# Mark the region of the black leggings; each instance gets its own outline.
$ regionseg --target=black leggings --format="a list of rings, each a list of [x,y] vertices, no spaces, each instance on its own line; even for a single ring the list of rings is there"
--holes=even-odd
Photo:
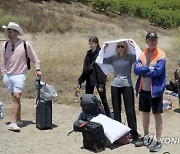
[[[131,133],[133,135],[137,135],[137,124],[135,112],[134,101],[134,94],[133,87],[115,87],[111,86],[111,90],[112,102],[114,114],[114,119],[120,122],[121,122],[121,95],[122,93],[123,97],[125,109],[128,125],[132,130]]]
[[[104,85],[103,90],[103,92],[99,92],[98,88],[99,90],[99,86],[96,86],[98,92],[99,95],[104,108],[105,114],[109,117],[111,117],[111,114],[109,106],[107,101],[106,94],[106,89]],[[95,86],[87,85],[86,86],[86,94],[93,94],[94,92],[94,88]]]

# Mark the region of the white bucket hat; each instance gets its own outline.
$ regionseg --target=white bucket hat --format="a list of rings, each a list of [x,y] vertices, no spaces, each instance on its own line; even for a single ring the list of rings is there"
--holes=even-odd
[[[17,24],[13,22],[9,22],[8,26],[3,25],[2,28],[7,29],[13,29],[19,32],[19,34],[21,37],[24,33],[23,29]]]

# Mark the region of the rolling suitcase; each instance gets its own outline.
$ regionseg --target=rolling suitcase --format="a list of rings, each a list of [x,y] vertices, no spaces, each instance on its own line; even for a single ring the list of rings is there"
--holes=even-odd
[[[41,89],[40,81],[40,77],[37,77],[36,80],[37,96],[36,105],[37,103],[36,110],[36,127],[41,130],[44,129],[52,129],[52,101],[50,100],[51,101],[46,101],[40,98],[40,87]]]
[[[45,101],[41,99],[40,99],[37,104],[36,109],[36,127],[39,129],[51,129],[52,127],[52,101]]]
[[[82,127],[83,143],[84,148],[87,149],[91,150],[95,152],[99,152],[105,149],[106,142],[106,138],[104,134],[104,130],[102,125],[98,123],[92,122],[87,123],[84,127]]]

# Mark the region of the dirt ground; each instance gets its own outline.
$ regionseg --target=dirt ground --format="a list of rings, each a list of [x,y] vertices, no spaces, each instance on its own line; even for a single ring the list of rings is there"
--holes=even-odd
[[[80,132],[72,132],[68,137],[68,132],[72,130],[72,124],[77,118],[81,110],[80,106],[78,104],[74,105],[53,104],[53,129],[49,130],[37,130],[35,122],[35,99],[22,99],[22,113],[23,127],[21,128],[21,132],[15,132],[9,131],[7,125],[10,119],[11,103],[4,102],[4,106],[3,110],[4,118],[0,120],[0,153],[5,154],[16,154],[33,153],[40,154],[47,153],[74,154],[83,154],[94,153],[83,148],[82,135]],[[178,102],[177,98],[172,97],[173,105],[173,110],[166,110],[163,114],[163,130],[162,137],[165,138],[180,138],[180,114],[178,108]],[[146,147],[137,148],[132,144],[121,146],[117,146],[113,145],[108,147],[100,153],[105,154],[113,153],[111,154],[119,153],[126,154],[124,153],[135,154],[143,154],[150,153]],[[172,154],[178,154],[180,150],[180,143],[167,143],[168,141],[167,139],[165,144],[163,142],[163,148],[158,153],[162,154],[167,151]],[[142,128],[141,115],[139,111],[137,111],[138,130],[141,135],[143,133]],[[152,133],[154,133],[154,120],[151,116],[150,131]]]

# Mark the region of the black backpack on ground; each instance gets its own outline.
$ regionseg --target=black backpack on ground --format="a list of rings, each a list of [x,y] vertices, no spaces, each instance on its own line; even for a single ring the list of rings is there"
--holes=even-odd
[[[29,71],[31,68],[30,62],[30,58],[28,56],[27,51],[27,47],[25,39],[23,42],[25,51],[26,53],[27,67]],[[5,44],[5,51],[6,53],[6,49],[9,41],[8,40]]]
[[[96,116],[101,113],[103,113],[103,109],[101,103],[95,95],[91,94],[83,94],[80,99],[80,106],[82,107],[82,111],[86,114],[90,114],[94,116]]]

